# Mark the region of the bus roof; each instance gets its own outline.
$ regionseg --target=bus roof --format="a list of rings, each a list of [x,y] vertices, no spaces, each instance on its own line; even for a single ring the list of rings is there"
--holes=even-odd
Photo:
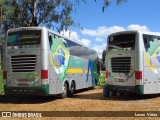
[[[147,31],[133,30],[125,30],[127,31],[122,31],[113,33],[108,36],[111,36],[119,34],[134,33],[138,33],[143,34],[153,35],[160,36],[160,32],[155,32]]]
[[[36,27],[32,26],[34,27],[22,27],[9,29],[7,32],[11,32],[23,30],[28,30],[26,29],[32,30],[30,29],[34,30],[38,30],[45,29],[52,33],[64,38],[79,44],[84,46],[89,49],[93,50],[93,49],[88,47],[85,45],[80,41],[76,40],[72,40],[71,38],[63,36],[64,35],[59,34],[59,33],[44,27]],[[94,49],[94,51],[95,51],[95,50]]]

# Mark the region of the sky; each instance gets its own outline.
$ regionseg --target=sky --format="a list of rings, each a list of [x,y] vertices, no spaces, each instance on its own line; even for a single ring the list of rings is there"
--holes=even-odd
[[[80,27],[74,27],[76,26],[68,27],[70,28],[66,31],[62,31],[64,32],[62,34],[74,40],[78,40],[85,44],[88,47],[93,49],[97,51],[99,57],[101,58],[102,56],[102,52],[105,48],[106,50],[107,37],[109,34],[120,31],[129,30],[140,30],[145,31],[160,32],[160,0],[127,0],[121,4],[119,5],[116,4],[116,0],[110,0],[111,4],[106,8],[104,12],[102,12],[102,7],[104,3],[104,0],[95,0],[98,1],[92,0],[86,0],[86,5],[84,2],[80,2],[80,4],[76,6],[76,14],[74,11],[71,15],[75,23],[80,23],[80,24],[83,29],[80,29]],[[70,35],[69,33],[70,30]]]

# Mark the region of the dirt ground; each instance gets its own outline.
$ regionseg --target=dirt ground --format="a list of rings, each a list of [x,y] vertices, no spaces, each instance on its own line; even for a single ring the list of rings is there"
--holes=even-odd
[[[68,119],[66,120],[75,119],[89,119],[91,120],[102,119],[106,120],[111,119],[131,119],[135,120],[140,119],[150,119],[148,120],[156,119],[160,119],[160,118],[156,117],[127,117],[129,118],[123,117],[113,117],[117,114],[121,114],[121,112],[120,112],[118,113],[114,112],[112,117],[100,117],[102,116],[92,117],[98,112],[103,111],[121,111],[123,112],[128,111],[160,111],[160,97],[155,95],[155,96],[151,95],[147,96],[132,95],[114,96],[107,98],[103,97],[103,89],[100,87],[95,88],[97,89],[91,90],[87,90],[81,91],[76,94],[71,98],[62,99],[58,99],[54,97],[45,97],[25,96],[0,96],[0,111],[10,111],[14,112],[23,111],[53,111],[69,111],[69,112],[73,111],[77,111],[80,113],[77,113],[79,116],[75,118],[76,117],[52,117],[32,118],[22,118],[24,119],[38,119],[36,120],[43,119]],[[82,116],[78,114],[80,114],[86,113],[84,111],[95,111],[94,113],[88,112],[89,113],[86,112],[87,116],[88,117],[79,117]],[[64,112],[59,113],[62,114],[68,114]],[[15,118],[17,119],[21,119],[21,118]],[[7,119],[9,118],[4,118]]]

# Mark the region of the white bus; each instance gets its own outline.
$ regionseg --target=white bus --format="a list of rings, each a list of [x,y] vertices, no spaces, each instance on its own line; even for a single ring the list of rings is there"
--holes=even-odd
[[[114,33],[108,36],[108,40],[106,56],[106,84],[104,88],[104,96],[109,96],[110,94],[114,94],[118,92],[120,93],[131,92],[139,94],[156,94],[160,93],[160,34],[151,32],[133,31],[122,31],[124,32],[120,32]]]
[[[5,47],[4,58],[4,84],[5,82],[4,88],[6,94],[23,94],[46,95],[58,95],[62,98],[65,98],[67,96],[72,96],[75,90],[92,87],[94,87],[96,82],[98,84],[99,77],[97,73],[97,70],[95,66],[95,60],[97,57],[97,53],[93,50],[86,47],[78,41],[72,40],[62,36],[48,29],[41,27],[24,27],[20,28],[12,29],[8,31],[7,36]]]

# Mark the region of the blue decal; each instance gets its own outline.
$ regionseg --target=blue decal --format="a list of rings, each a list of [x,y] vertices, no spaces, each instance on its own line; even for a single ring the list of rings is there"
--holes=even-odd
[[[160,51],[159,49],[156,53],[156,56],[159,62],[160,62]]]
[[[88,65],[88,69],[86,77],[86,82],[88,82],[89,74],[89,70],[91,74],[92,86],[94,86],[94,76],[93,78],[94,74],[93,76],[92,64],[91,60],[89,60]]]
[[[60,63],[61,66],[64,65],[65,58],[65,54],[62,48],[59,48],[58,51],[58,56]]]

